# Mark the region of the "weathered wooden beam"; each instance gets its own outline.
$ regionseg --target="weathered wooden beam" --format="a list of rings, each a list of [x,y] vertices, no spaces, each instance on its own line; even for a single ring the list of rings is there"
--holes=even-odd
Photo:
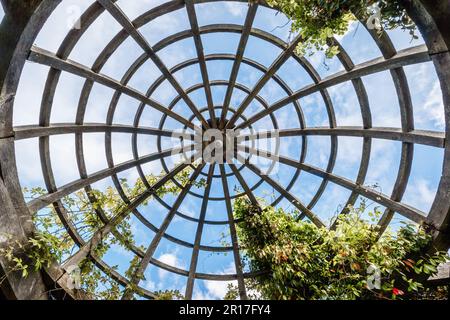
[[[209,77],[205,57],[203,45],[198,23],[197,15],[194,3],[192,0],[185,0],[186,8],[190,24],[194,42],[196,48],[199,65],[202,78],[205,90],[206,98],[209,114],[209,118],[214,129],[218,127],[217,126],[213,100]]]
[[[53,53],[44,49],[34,46],[33,46],[30,52],[29,59],[30,61],[46,65],[59,70],[68,72],[81,77],[94,81],[111,88],[111,89],[119,91],[136,99],[167,115],[192,129],[196,129],[194,125],[176,113],[172,112],[156,101],[143,95],[143,94],[134,89],[127,86],[123,86],[120,82],[105,75],[93,72],[90,68],[73,61],[60,59]]]
[[[34,18],[35,11],[46,15],[53,10],[60,1],[55,1],[47,7],[41,6],[41,0],[24,1],[14,0],[2,0],[2,5],[6,14],[0,25],[0,170],[0,246],[6,246],[11,241],[25,244],[33,232],[33,227],[30,214],[26,207],[18,177],[14,157],[14,145],[12,125],[12,113],[17,85],[25,59],[26,53],[23,49],[32,43],[35,37],[45,20],[40,17]],[[11,272],[12,263],[4,257],[0,255],[0,274],[7,277],[1,281],[0,288],[3,296],[9,299],[48,299],[44,280],[40,272],[32,272],[25,280],[19,272]]]
[[[32,15],[41,3],[43,0],[31,0],[27,1],[19,0],[1,0],[5,15],[0,25],[0,39],[1,43],[0,48],[0,88],[3,88],[3,82],[7,73],[11,66],[11,61],[21,36]]]
[[[32,225],[31,216],[27,209],[16,199],[7,196],[12,191],[20,192],[19,196],[22,196],[20,185],[17,178],[14,174],[14,158],[9,156],[14,153],[14,145],[12,139],[0,139],[0,247],[5,248],[10,245],[16,246],[16,243],[26,244],[30,236],[32,236]],[[35,300],[47,299],[47,291],[40,272],[35,272],[31,269],[30,274],[27,278],[23,278],[21,272],[12,272],[15,266],[14,262],[10,261],[7,257],[0,255],[0,273],[2,280],[0,284],[0,288],[4,295],[9,299],[37,299]]]
[[[427,284],[429,285],[436,286],[446,285],[450,285],[450,262],[448,262],[442,264],[438,266],[438,273],[432,276],[427,280]]]
[[[311,136],[327,136],[350,137],[356,137],[378,139],[389,140],[426,145],[441,148],[445,147],[445,132],[422,130],[414,130],[404,133],[401,128],[373,127],[369,129],[364,129],[363,127],[353,126],[342,126],[340,127],[333,128],[325,127],[314,127],[302,129],[283,129],[276,132],[274,131],[265,131],[249,134],[244,134],[239,136],[240,138],[252,140],[278,135],[280,137]]]
[[[204,162],[197,167],[191,175],[187,184],[181,191],[177,197],[174,204],[173,204],[172,208],[166,216],[159,229],[159,232],[155,235],[147,249],[144,256],[141,260],[136,268],[130,282],[137,286],[142,279],[147,268],[161,240],[163,235],[166,231],[175,216],[176,211],[178,210],[185,198],[188,192],[193,185],[205,165]],[[127,288],[124,293],[122,300],[130,300],[135,292],[129,288]]]
[[[363,185],[358,185],[346,178],[324,171],[324,170],[308,164],[300,163],[295,160],[282,156],[272,154],[266,151],[253,149],[247,146],[239,145],[237,149],[261,157],[269,159],[274,159],[280,162],[280,163],[300,169],[306,172],[330,181],[351,191],[355,191],[359,194],[395,211],[416,223],[420,224],[427,221],[427,216],[424,212],[405,204],[393,200],[388,196],[380,192],[376,192],[370,188]]]
[[[106,178],[113,174],[128,170],[136,166],[137,163],[147,163],[181,152],[181,153],[193,150],[193,145],[191,145],[186,147],[169,149],[161,153],[158,152],[142,157],[138,160],[131,160],[120,164],[112,168],[104,169],[88,176],[88,178],[76,180],[59,188],[54,192],[40,197],[33,200],[28,203],[28,207],[31,212],[35,212],[59,200],[68,195],[96,182]]]
[[[426,62],[430,60],[429,52],[425,44],[400,51],[391,58],[387,59],[383,57],[372,60],[355,66],[355,68],[350,71],[343,71],[327,77],[317,83],[309,85],[295,92],[290,96],[282,99],[275,103],[267,110],[262,111],[249,119],[248,121],[239,125],[238,128],[244,128],[252,124],[271,113],[294,101],[329,87],[379,72],[397,68],[408,65]]]
[[[233,211],[228,183],[226,175],[225,168],[223,164],[220,165],[220,170],[225,201],[226,208],[229,222],[230,230],[230,235],[233,247],[234,264],[235,266],[237,276],[238,284],[239,295],[241,300],[248,300],[244,279],[243,268],[240,254],[238,249],[240,248],[238,239]]]
[[[209,127],[208,123],[198,110],[194,103],[184,91],[180,84],[178,82],[173,76],[163,62],[157,55],[150,45],[133,23],[133,22],[129,20],[123,12],[115,3],[110,0],[98,0],[102,5],[127,32],[145,52],[162,73],[177,92],[181,95],[188,106],[202,124],[207,128]]]
[[[14,127],[14,136],[16,141],[39,137],[70,134],[107,133],[105,132],[114,133],[134,133],[144,135],[150,135],[166,137],[181,137],[184,139],[193,141],[195,139],[194,135],[182,132],[178,132],[148,127],[136,127],[128,125],[108,125],[100,123],[84,123],[83,125],[79,125],[68,123],[54,123],[48,126],[29,125]]]
[[[200,211],[199,222],[197,228],[195,239],[194,246],[192,254],[191,259],[188,278],[186,287],[185,298],[189,300],[192,300],[193,291],[194,287],[195,275],[197,267],[201,241],[204,227],[204,223],[206,215],[212,183],[215,166],[215,164],[211,164],[209,168],[207,180],[204,194]]]
[[[240,68],[242,62],[244,57],[245,52],[250,35],[252,26],[258,9],[258,3],[250,3],[245,22],[243,28],[235,59],[233,65],[229,81],[229,84],[225,95],[225,99],[223,105],[220,122],[220,127],[223,128],[224,127],[226,118],[230,104],[233,92],[236,82]]]
[[[238,108],[235,114],[231,118],[226,125],[225,128],[228,129],[232,128],[236,122],[239,118],[244,112],[254,99],[257,94],[259,93],[272,77],[284,64],[292,55],[296,49],[298,45],[302,40],[302,37],[299,35],[290,43],[286,50],[283,51],[272,64],[269,68],[267,72],[260,78],[250,94],[248,95]]]
[[[450,36],[449,27],[450,5],[447,0],[432,1],[428,0],[401,0],[409,16],[413,19],[422,35],[425,42],[428,48],[439,80],[442,93],[445,119],[446,135],[446,140],[442,173],[438,188],[437,193],[429,213],[429,228],[433,230],[434,240],[434,247],[439,250],[448,250],[450,247],[450,191],[450,152],[450,114],[450,46]]]

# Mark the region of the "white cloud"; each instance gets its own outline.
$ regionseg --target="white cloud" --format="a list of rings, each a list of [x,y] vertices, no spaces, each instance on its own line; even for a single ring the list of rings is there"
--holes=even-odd
[[[185,199],[180,207],[179,211],[186,215],[190,217],[196,217],[200,214],[198,214],[199,203],[194,200],[192,196],[190,196],[185,198]],[[180,217],[176,216],[174,222],[179,222],[184,223],[187,221],[186,220]]]
[[[368,172],[365,183],[367,185],[372,185],[377,184],[381,187],[380,191],[385,194],[390,194],[393,188],[395,181],[400,159],[401,144],[397,142],[385,140],[374,140],[372,144],[371,155]]]
[[[362,119],[360,106],[356,95],[355,90],[351,82],[346,82],[332,87],[328,90],[332,99],[333,105],[335,111],[337,124],[339,126],[362,126]]]
[[[435,197],[436,192],[430,187],[428,182],[425,180],[421,180],[416,181],[416,185],[418,196],[418,200],[419,198],[422,203],[428,204],[426,205],[431,205]]]
[[[117,2],[119,6],[125,13],[130,19],[134,19],[139,15],[159,5],[168,1],[169,0],[145,0],[133,1],[125,0],[121,0]]]
[[[422,179],[416,179],[408,188],[403,201],[409,204],[424,211],[428,211],[432,204],[435,198],[436,194],[436,187],[431,186],[430,180]]]
[[[184,264],[183,263],[178,257],[175,251],[171,253],[166,253],[161,255],[158,259],[160,261],[168,265],[178,268],[182,269],[184,268]],[[160,281],[162,281],[171,273],[163,269],[159,268],[158,270],[158,274]]]
[[[217,281],[209,281],[205,283],[206,290],[207,289],[208,290],[206,295],[210,299],[208,300],[219,299],[223,299],[225,296],[228,290],[228,285],[233,282]]]
[[[417,65],[409,66],[404,68],[407,75],[410,88],[411,95],[413,102],[415,123],[417,127],[421,129],[440,130],[444,131],[445,125],[445,115],[441,89],[439,80],[432,62],[428,62]]]
[[[194,300],[218,300],[223,299],[228,291],[228,284],[232,284],[236,285],[237,281],[207,281],[203,281],[206,291],[199,290],[195,290],[193,297]],[[235,274],[235,266],[233,262],[226,266],[223,271],[218,274]]]
[[[435,126],[443,130],[445,127],[445,118],[444,107],[442,99],[442,94],[440,84],[437,80],[432,86],[427,96],[425,104],[421,108],[419,105],[418,110],[420,115],[418,118],[418,122],[426,120],[432,121]]]
[[[337,35],[335,36],[336,40],[341,41],[343,40],[348,36],[354,33],[358,26],[359,22],[358,22],[355,21],[351,23],[347,31],[342,35]]]
[[[244,12],[242,4],[235,2],[225,2],[225,6],[228,12],[232,15],[236,17],[242,17],[244,14]]]
[[[157,289],[157,287],[155,283],[149,280],[144,280],[143,283],[143,288],[149,291],[156,291]]]

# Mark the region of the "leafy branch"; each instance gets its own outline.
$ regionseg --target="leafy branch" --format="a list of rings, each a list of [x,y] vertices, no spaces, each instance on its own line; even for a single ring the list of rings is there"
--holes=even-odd
[[[300,55],[304,55],[308,53],[312,55],[314,51],[324,51],[327,58],[331,58],[339,53],[339,48],[334,45],[329,45],[331,39],[337,35],[345,35],[352,23],[359,20],[366,22],[373,19],[377,19],[374,25],[379,33],[383,30],[390,30],[398,28],[408,31],[412,38],[417,38],[415,24],[408,16],[400,0],[335,0],[331,1],[323,0],[267,0],[266,2],[270,5],[283,13],[292,21],[291,32],[295,34],[299,33],[303,40],[298,47],[296,52]],[[258,0],[249,0],[252,2],[258,2]],[[374,16],[377,11],[378,15]]]

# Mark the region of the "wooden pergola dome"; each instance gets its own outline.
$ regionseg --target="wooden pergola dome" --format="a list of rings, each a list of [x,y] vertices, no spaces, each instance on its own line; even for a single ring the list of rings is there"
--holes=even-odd
[[[243,271],[232,211],[232,200],[244,194],[256,202],[253,191],[263,183],[270,185],[277,193],[273,206],[287,200],[307,218],[318,225],[322,225],[321,217],[313,210],[329,182],[352,191],[346,205],[353,205],[359,196],[363,196],[387,208],[379,224],[387,227],[395,213],[415,222],[425,224],[433,231],[436,246],[448,250],[448,222],[450,215],[450,55],[450,6],[448,1],[414,0],[405,2],[409,14],[416,23],[425,41],[424,45],[397,51],[386,33],[379,37],[372,31],[374,41],[382,53],[381,57],[359,64],[354,62],[342,46],[338,58],[345,70],[322,79],[307,59],[296,54],[295,49],[302,38],[298,37],[289,43],[268,32],[252,27],[259,6],[267,6],[263,3],[249,5],[244,25],[216,24],[198,26],[196,4],[206,4],[216,0],[171,0],[144,12],[132,21],[118,6],[115,0],[97,0],[81,16],[80,28],[69,31],[56,52],[50,52],[33,44],[44,24],[61,1],[57,0],[1,0],[6,14],[0,28],[0,233],[11,234],[19,240],[26,239],[33,231],[30,215],[50,205],[54,206],[67,231],[79,249],[69,260],[73,264],[87,257],[94,260],[98,267],[125,287],[131,282],[139,283],[139,279],[129,279],[89,252],[104,236],[114,231],[115,220],[103,219],[104,225],[87,241],[81,237],[67,216],[61,199],[79,190],[89,191],[94,183],[110,177],[126,205],[122,215],[133,214],[155,234],[148,248],[132,247],[131,252],[141,258],[139,268],[143,271],[150,265],[187,277],[186,297],[192,299],[194,280],[237,281],[241,298],[246,299],[244,279],[254,275]],[[172,205],[158,199],[168,212],[161,226],[157,227],[140,214],[138,208],[157,188],[175,177],[186,165],[170,168],[166,161],[172,150],[163,148],[161,139],[172,134],[166,126],[167,120],[176,121],[181,129],[193,129],[196,122],[207,128],[248,128],[261,119],[268,118],[273,127],[268,130],[280,129],[275,112],[292,103],[300,128],[279,130],[280,137],[302,137],[300,157],[296,159],[279,156],[278,162],[296,169],[295,173],[286,184],[282,185],[270,176],[261,174],[261,169],[250,163],[234,165],[204,163],[192,172],[191,181],[204,176],[207,184],[202,193],[192,190],[189,185],[183,189]],[[440,82],[445,111],[446,132],[434,132],[415,129],[411,95],[404,66],[432,61]],[[437,194],[429,213],[401,202],[411,173],[415,145],[419,144],[445,150],[441,178]],[[26,60],[50,67],[41,103],[39,124],[16,127],[13,122],[14,100]],[[372,111],[362,77],[389,70],[398,98],[401,117],[401,128],[375,127],[372,122]],[[400,141],[402,145],[400,164],[392,194],[385,194],[365,186],[373,138]],[[15,148],[16,141],[39,138],[39,153],[35,159],[40,162],[48,194],[27,203],[17,174]],[[98,55],[93,66],[82,65],[69,59],[71,52],[100,15],[107,11],[123,28]],[[79,179],[62,186],[56,185],[49,149],[50,136],[75,134]],[[41,293],[54,281],[70,294],[74,293],[63,285],[64,265],[24,279],[11,274],[2,286],[3,297],[15,299],[42,298]],[[56,124],[51,122],[52,104],[62,72],[82,78],[84,83],[79,100],[77,114],[72,123]],[[327,90],[332,86],[349,82],[353,86],[358,98],[363,127],[341,127],[337,125],[333,102]],[[146,182],[143,164],[159,161],[167,174],[155,185],[146,184],[147,190],[139,198],[130,200],[121,188],[118,174],[131,168],[136,168],[142,180]],[[187,10],[191,28],[171,35],[151,46],[139,30],[153,20],[179,10]],[[341,136],[363,138],[363,152],[356,181],[333,173]],[[135,41],[144,52],[127,70],[121,79],[114,79],[102,74],[102,69],[113,54],[128,39]],[[84,133],[105,133],[105,149],[108,167],[93,174],[87,174],[83,143]],[[115,91],[104,123],[89,123],[85,122],[86,106],[95,82]],[[198,251],[217,252],[230,252],[234,259],[236,274],[214,274],[197,272]],[[183,270],[159,261],[153,255],[162,238],[193,250],[189,268]],[[232,33],[240,35],[239,50],[234,54],[203,54],[202,34]],[[314,93],[320,94],[327,109],[328,126],[321,128],[308,127],[299,99]],[[193,39],[197,58],[184,61],[171,68],[167,67],[158,55],[166,48],[189,37]],[[326,171],[305,163],[309,136],[328,136],[331,147]],[[249,37],[255,37],[282,51],[271,66],[267,67],[244,55]],[[315,83],[298,90],[293,90],[277,72],[287,60],[292,58],[306,71]],[[303,203],[291,190],[303,170],[323,181],[309,203]],[[203,227],[209,224],[230,226],[231,247],[203,245],[201,241]],[[149,86],[147,92],[141,93],[128,83],[148,59],[161,71],[161,76]],[[114,163],[112,152],[113,133],[132,133],[133,161]],[[120,96],[130,96],[139,102],[133,126],[117,125],[113,121]],[[195,241],[189,243],[166,232],[175,216],[198,224]],[[231,61],[233,65],[230,80],[210,80],[207,67],[208,61]],[[181,86],[174,74],[193,65],[199,65],[202,82],[186,89]],[[204,218],[209,201],[225,202],[228,219],[224,221],[211,221]],[[275,81],[285,93],[285,97],[272,104],[266,102],[258,93],[270,81]],[[243,64],[264,74],[252,89],[238,82],[238,73]],[[199,217],[195,218],[180,212],[179,208],[188,194],[201,199],[203,203]],[[169,105],[163,105],[151,97],[166,80],[179,94]],[[155,135],[158,140],[158,152],[141,155],[137,140],[138,134]],[[161,113],[159,128],[144,127],[140,118],[146,107]],[[220,105],[214,104],[211,92],[213,87],[226,87],[225,101]],[[207,106],[196,105],[189,95],[199,89],[205,90]],[[259,183],[251,184],[242,177],[241,170],[245,167],[260,176]],[[190,119],[172,110],[182,100],[194,114]],[[234,89],[245,92],[246,96],[241,105],[233,106],[230,102]],[[264,109],[249,117],[242,116],[244,112],[255,99]],[[222,196],[210,196],[212,180],[222,183]],[[228,177],[238,179],[242,192],[233,195]],[[241,152],[255,155],[259,151],[251,147],[242,147]],[[154,298],[153,292],[141,287],[143,298]],[[258,156],[271,158],[267,152],[259,152]],[[7,262],[0,256],[0,266],[5,267]]]

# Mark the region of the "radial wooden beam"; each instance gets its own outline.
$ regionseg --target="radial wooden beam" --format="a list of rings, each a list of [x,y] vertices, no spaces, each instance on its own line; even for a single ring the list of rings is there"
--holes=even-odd
[[[185,0],[187,13],[189,19],[197,54],[199,65],[204,87],[209,114],[210,120],[213,128],[217,128],[217,124],[216,117],[214,109],[214,105],[210,84],[207,66],[205,59],[204,49],[200,33],[199,28],[195,6],[193,0]]]
[[[18,126],[14,128],[14,133],[16,141],[29,139],[39,137],[70,134],[107,133],[134,133],[144,135],[149,135],[167,137],[181,137],[184,139],[193,141],[195,138],[193,134],[186,133],[167,130],[162,130],[157,128],[145,127],[137,127],[126,125],[108,125],[100,123],[83,123],[83,125],[78,125],[70,123],[54,123],[47,126],[32,125]]]
[[[284,51],[288,50],[289,46],[282,40],[270,34],[258,29],[251,29],[251,35],[261,39],[269,43],[274,45]],[[214,25],[206,26],[201,28],[201,33],[229,32],[242,33],[242,27],[237,25],[228,25]],[[325,103],[330,127],[336,127],[336,118],[331,99],[326,89],[319,90]],[[315,84],[319,84],[321,81],[319,74],[314,69],[306,59],[293,55],[291,57],[300,64],[312,78]],[[332,172],[333,168],[334,168],[337,155],[338,142],[336,137],[331,137],[330,155],[327,167],[327,172]],[[325,190],[328,182],[324,179],[317,192],[308,206],[314,206]],[[173,38],[169,42],[178,40],[186,36],[183,31],[178,34],[173,36]],[[294,103],[294,107],[299,108],[296,100]],[[292,90],[287,90],[288,95],[292,94]],[[294,177],[298,176],[299,172],[297,171]],[[292,182],[289,186],[290,189],[293,184]],[[278,76],[274,76],[275,81]],[[266,75],[267,70],[263,71]],[[279,84],[283,87],[281,83],[277,82]],[[275,203],[281,199],[280,197]],[[273,117],[273,112],[270,116]]]
[[[194,285],[195,278],[194,277],[196,272],[201,242],[204,225],[211,188],[214,174],[215,164],[210,164],[204,195],[200,212],[199,222],[197,228],[195,239],[194,246],[192,254],[191,259],[188,278],[186,287],[185,298],[189,300],[192,300]]]
[[[399,128],[377,127],[373,127],[369,129],[364,129],[363,127],[353,126],[343,126],[341,127],[332,128],[326,127],[314,127],[302,129],[284,129],[277,131],[264,131],[253,133],[239,135],[240,138],[251,140],[277,136],[282,137],[311,136],[328,136],[351,137],[356,137],[378,139],[389,140],[426,145],[439,148],[444,148],[445,144],[445,132],[422,130],[414,130],[406,132]]]
[[[173,177],[184,170],[189,165],[185,164],[181,164],[176,167],[168,174],[160,178],[151,189],[146,190],[117,213],[108,223],[97,230],[88,242],[86,242],[79,250],[79,251],[66,260],[63,265],[66,268],[75,265],[76,267],[80,263],[93,252],[100,242],[119,224],[130,214],[132,210],[136,208],[154,194],[162,187]]]
[[[232,128],[236,122],[239,118],[244,112],[254,99],[257,94],[259,93],[272,77],[283,65],[292,55],[296,49],[298,45],[302,40],[302,38],[299,34],[289,45],[277,58],[270,67],[268,71],[263,75],[257,83],[252,91],[245,99],[238,108],[236,113],[233,115],[224,128],[228,129]]]
[[[239,243],[237,234],[236,230],[235,219],[233,214],[234,210],[233,211],[231,200],[229,188],[226,174],[225,169],[225,165],[220,164],[220,170],[225,201],[226,208],[229,222],[230,230],[230,234],[232,243],[235,266],[237,276],[238,284],[239,295],[241,300],[248,300],[244,279],[242,262],[241,257],[239,251]]]
[[[254,20],[258,9],[258,3],[250,3],[245,22],[243,28],[242,33],[233,65],[229,81],[228,87],[226,93],[220,120],[220,126],[222,129],[225,125],[225,122],[234,89],[239,72],[244,56]]]
[[[355,191],[355,192],[397,212],[416,223],[422,223],[427,220],[426,213],[405,204],[393,200],[388,196],[383,194],[363,185],[358,185],[348,179],[325,171],[312,165],[308,165],[286,157],[274,155],[269,152],[255,149],[242,145],[237,147],[238,149],[245,152],[268,159],[276,159],[281,163],[293,167],[298,168],[306,172],[330,181],[351,191]]]
[[[413,47],[400,51],[392,57],[388,59],[382,57],[357,65],[350,71],[342,71],[323,79],[319,83],[309,85],[295,92],[290,96],[282,99],[272,105],[269,109],[261,111],[261,112],[253,116],[247,121],[239,125],[238,128],[245,128],[273,112],[294,101],[335,85],[339,84],[379,72],[397,68],[408,65],[426,62],[430,60],[430,58],[427,47],[424,44],[419,46]]]
[[[209,128],[209,124],[199,112],[197,108],[178,82],[173,76],[163,62],[158,56],[150,45],[141,33],[118,6],[110,0],[97,0],[117,21],[145,52],[162,73],[175,90],[181,95],[188,106],[205,128]]]
[[[158,233],[154,237],[147,249],[144,256],[140,261],[134,272],[131,280],[131,284],[138,285],[143,278],[145,272],[161,240],[163,235],[166,231],[175,216],[176,212],[179,208],[186,196],[188,192],[204,167],[206,165],[203,163],[198,165],[192,174],[186,186],[181,191],[171,209],[165,218],[161,225]],[[127,288],[124,293],[122,299],[125,300],[130,300],[135,292],[131,288]]]
[[[146,97],[141,93],[134,89],[127,86],[123,86],[120,82],[102,74],[93,72],[90,68],[70,60],[64,60],[59,58],[53,53],[44,49],[34,46],[33,46],[30,52],[29,61],[49,66],[56,69],[74,74],[75,75],[91,80],[123,93],[144,103],[176,120],[192,129],[196,128],[193,124],[177,114],[169,110],[155,100]]]
[[[33,200],[28,203],[28,207],[31,212],[36,212],[61,199],[87,186],[104,179],[114,174],[125,171],[134,167],[139,163],[141,164],[148,163],[161,158],[171,156],[174,154],[187,152],[194,149],[194,144],[183,148],[172,148],[160,153],[159,152],[144,156],[138,160],[133,160],[122,163],[112,168],[102,170],[88,176],[88,178],[76,180],[59,188],[54,192],[40,197]]]
[[[271,186],[278,192],[281,194],[290,202],[305,216],[318,227],[324,227],[325,225],[316,214],[315,214],[306,206],[295,196],[289,192],[282,186],[268,175],[268,173],[263,172],[249,161],[244,158],[238,154],[236,158],[248,168],[263,179],[267,183]]]

